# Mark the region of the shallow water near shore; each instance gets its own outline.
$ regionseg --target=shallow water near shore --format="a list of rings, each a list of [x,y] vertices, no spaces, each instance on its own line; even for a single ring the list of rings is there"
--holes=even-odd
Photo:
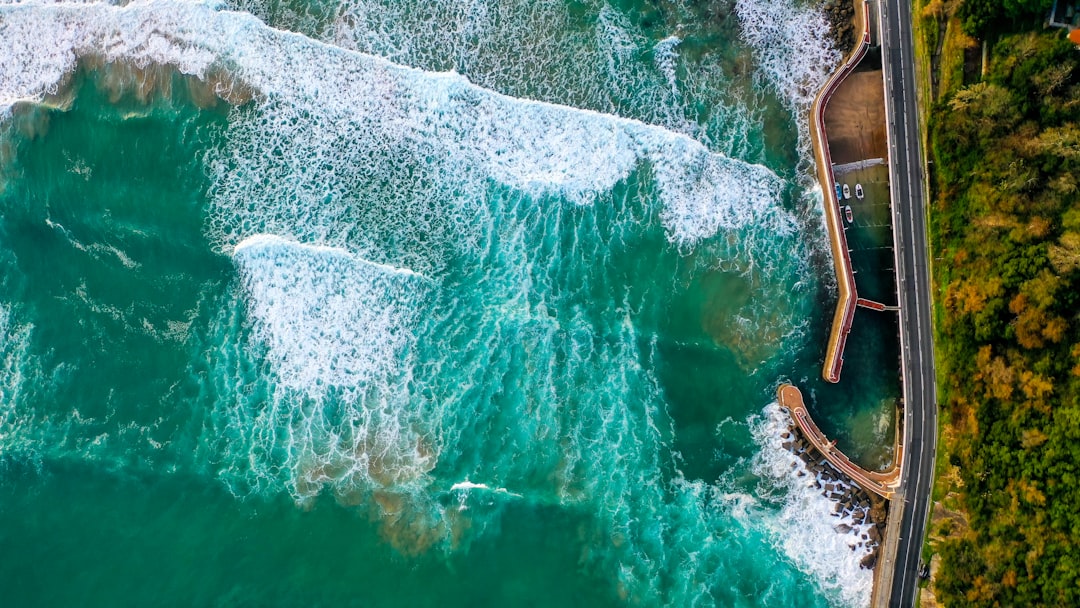
[[[896,387],[888,321],[857,323],[840,387],[818,381],[833,300],[818,197],[806,176],[799,113],[831,52],[826,46],[786,47],[793,32],[813,39],[818,12],[778,1],[725,3],[357,2],[323,4],[148,2],[128,6],[1,6],[0,73],[0,230],[0,518],[0,552],[0,580],[14,605],[595,605],[849,606],[866,604],[870,582],[855,535],[837,531],[830,503],[795,475],[801,465],[779,445],[785,415],[772,402],[780,379],[799,383],[823,429],[874,467],[889,458]],[[516,41],[511,54],[491,41]]]

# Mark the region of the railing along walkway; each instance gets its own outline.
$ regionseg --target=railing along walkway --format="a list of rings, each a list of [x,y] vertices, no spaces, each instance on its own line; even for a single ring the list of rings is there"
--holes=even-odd
[[[857,295],[847,241],[839,214],[839,203],[836,196],[831,157],[825,130],[824,119],[825,108],[835,89],[855,68],[865,55],[870,46],[871,38],[868,6],[865,1],[856,5],[862,14],[861,25],[862,31],[859,45],[819,92],[812,106],[811,138],[818,169],[819,180],[822,185],[827,224],[839,290],[839,297],[828,344],[822,377],[833,384],[839,381],[846,339],[850,331],[856,307]]]
[[[836,441],[830,441],[812,420],[804,404],[801,392],[795,387],[789,384],[783,384],[778,390],[778,397],[780,405],[787,408],[805,438],[839,471],[846,475],[861,487],[886,499],[893,497],[900,482],[900,467],[898,463],[902,462],[902,442],[897,441],[893,468],[886,472],[868,471],[854,463],[835,446]]]

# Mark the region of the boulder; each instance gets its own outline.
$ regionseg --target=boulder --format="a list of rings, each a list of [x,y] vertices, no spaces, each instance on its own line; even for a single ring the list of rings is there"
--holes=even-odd
[[[870,540],[878,544],[881,540],[881,537],[878,526],[874,526],[869,529],[868,534]]]

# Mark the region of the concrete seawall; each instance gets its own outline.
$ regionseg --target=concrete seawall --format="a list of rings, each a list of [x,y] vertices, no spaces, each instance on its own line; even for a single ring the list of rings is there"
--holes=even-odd
[[[843,352],[852,323],[858,300],[847,241],[841,221],[830,152],[824,122],[825,108],[833,93],[846,76],[852,72],[866,54],[871,42],[869,12],[866,0],[856,3],[856,12],[860,23],[859,42],[858,46],[826,83],[815,99],[811,111],[810,133],[818,171],[819,181],[822,185],[827,226],[839,292],[839,298],[834,316],[823,369],[823,376],[828,382],[838,383],[843,363]]]
[[[804,404],[801,392],[793,385],[785,384],[778,389],[778,399],[781,406],[787,408],[802,434],[824,458],[838,470],[850,478],[861,487],[886,499],[892,499],[899,484],[901,470],[899,464],[902,460],[902,443],[898,440],[895,447],[894,467],[886,472],[867,471],[853,462],[835,446],[835,441],[830,442],[823,432],[819,429],[810,416]]]

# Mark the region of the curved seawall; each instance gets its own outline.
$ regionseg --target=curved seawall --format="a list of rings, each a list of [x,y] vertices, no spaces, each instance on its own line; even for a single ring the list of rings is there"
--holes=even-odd
[[[812,106],[810,129],[813,149],[818,169],[819,180],[822,185],[827,225],[839,292],[839,298],[835,312],[822,373],[827,382],[838,383],[843,363],[843,353],[847,337],[850,331],[858,299],[846,237],[841,222],[830,153],[824,121],[825,109],[833,93],[864,57],[870,45],[869,12],[865,2],[857,4],[856,9],[860,17],[861,29],[858,46],[820,91]]]

